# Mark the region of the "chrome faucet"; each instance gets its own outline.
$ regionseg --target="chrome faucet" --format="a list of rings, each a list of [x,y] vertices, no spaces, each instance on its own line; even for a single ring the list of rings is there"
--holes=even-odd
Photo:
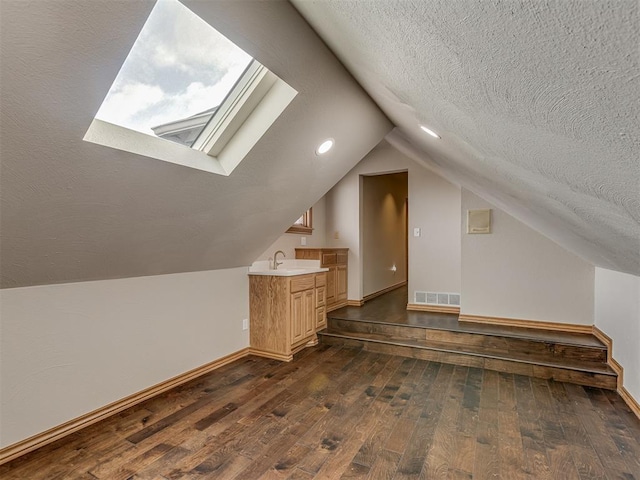
[[[274,270],[277,270],[277,267],[283,263],[284,262],[278,262],[277,260],[277,256],[278,254],[282,254],[282,256],[286,258],[286,254],[283,251],[279,250],[275,252],[273,259],[273,264]]]

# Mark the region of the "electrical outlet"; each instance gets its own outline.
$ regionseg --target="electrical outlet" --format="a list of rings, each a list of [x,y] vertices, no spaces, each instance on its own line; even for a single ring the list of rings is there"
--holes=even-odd
[[[335,231],[334,234],[334,239],[338,239],[340,238],[339,231]]]
[[[243,319],[242,324],[243,330],[248,330],[249,325],[248,324],[248,319]]]
[[[300,238],[300,242],[301,246],[306,246],[307,244],[307,238],[303,236],[301,237]]]

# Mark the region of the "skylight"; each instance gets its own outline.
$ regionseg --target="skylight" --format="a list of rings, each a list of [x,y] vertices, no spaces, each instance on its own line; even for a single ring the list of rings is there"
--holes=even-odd
[[[246,53],[176,0],[158,0],[98,112],[95,118],[153,136],[155,127],[194,117],[207,118],[221,104],[253,59]],[[198,124],[199,131],[195,135],[204,128],[206,121]]]
[[[113,83],[83,140],[189,167],[229,176],[298,93],[296,91],[177,0],[158,0]]]

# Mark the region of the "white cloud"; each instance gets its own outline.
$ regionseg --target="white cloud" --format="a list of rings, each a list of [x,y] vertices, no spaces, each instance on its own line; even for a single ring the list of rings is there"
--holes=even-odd
[[[165,95],[161,88],[155,85],[150,85],[139,83],[126,83],[116,90],[109,93],[96,115],[97,118],[113,123],[140,131],[143,127],[136,122],[135,117],[142,112],[162,101]]]
[[[183,5],[175,0],[160,0],[151,18],[153,22],[147,38],[141,38],[143,48],[148,49],[149,57],[159,66],[172,66],[196,74],[206,73],[212,69],[216,71],[229,69],[242,64],[246,65],[250,59],[248,55]]]
[[[152,135],[151,127],[189,116],[219,105],[251,60],[250,56],[240,49],[181,4],[175,0],[159,0],[96,117],[100,119]]]

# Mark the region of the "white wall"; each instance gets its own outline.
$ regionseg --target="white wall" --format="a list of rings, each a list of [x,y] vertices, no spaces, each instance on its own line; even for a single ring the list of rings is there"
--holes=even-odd
[[[272,257],[276,251],[281,250],[285,253],[287,259],[295,259],[295,248],[302,247],[301,238],[306,238],[306,247],[322,247],[326,246],[326,238],[325,233],[326,229],[325,222],[325,197],[322,197],[312,208],[312,224],[313,230],[312,234],[285,233],[280,237],[259,256],[256,260],[267,260]]]
[[[464,188],[462,194],[462,280],[461,313],[465,314],[531,320],[592,325],[594,320],[594,266],[562,248],[555,243]],[[492,234],[466,234],[466,210],[492,208]]]
[[[362,237],[363,281],[363,296],[369,295],[406,281],[407,236],[407,225],[406,206],[408,195],[408,177],[407,172],[394,174],[366,176],[362,177],[362,217],[363,233]]]
[[[595,272],[595,325],[613,340],[613,357],[624,367],[624,385],[627,390],[636,400],[640,402],[640,277],[596,267]]]
[[[0,415],[1,427],[0,448],[9,445],[248,346],[248,331],[242,331],[242,318],[248,318],[248,277],[246,268],[77,283],[39,286],[0,290]]]
[[[377,146],[339,182],[326,194],[327,246],[349,247],[349,299],[360,300],[363,296],[363,261],[361,256],[362,232],[360,209],[361,205],[361,175],[367,175],[408,171],[409,205],[409,228],[422,227],[422,237],[409,236],[409,301],[413,302],[413,291],[419,291],[460,292],[460,189],[401,153],[384,140]],[[339,238],[334,238],[337,231]]]

